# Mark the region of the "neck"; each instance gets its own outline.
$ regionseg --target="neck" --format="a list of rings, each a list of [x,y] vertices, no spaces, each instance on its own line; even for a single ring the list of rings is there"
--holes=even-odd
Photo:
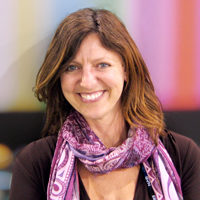
[[[104,145],[108,148],[110,147],[114,147],[118,146],[123,143],[127,136],[127,130],[125,121],[121,112],[112,116],[108,116],[104,118],[96,120],[92,120],[86,119],[90,127],[99,138]]]

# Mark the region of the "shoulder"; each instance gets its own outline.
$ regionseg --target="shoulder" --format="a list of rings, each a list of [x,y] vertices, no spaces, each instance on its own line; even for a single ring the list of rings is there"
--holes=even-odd
[[[43,138],[42,138],[33,142],[32,142],[24,147],[17,155],[15,160],[14,169],[22,172],[24,176],[28,177],[34,181],[39,177],[45,180],[42,181],[46,181],[48,178],[52,160],[53,157],[56,144],[57,138],[56,136],[48,136]]]
[[[32,142],[24,147],[17,155],[16,158],[16,160],[24,160],[28,159],[32,161],[33,162],[37,161],[38,163],[39,159],[41,161],[47,159],[51,159],[53,155],[55,149],[57,138],[57,136],[49,136],[42,138],[33,142]]]
[[[15,161],[15,165],[19,165],[23,167],[23,168],[30,169],[34,167],[36,169],[47,166],[48,164],[50,165],[52,160],[56,144],[57,138],[57,136],[55,136],[51,135],[53,136],[48,136],[32,142],[24,147],[17,155]]]
[[[184,196],[185,199],[192,199],[194,198],[192,197],[197,197],[193,199],[198,199],[200,198],[200,172],[199,174],[200,168],[200,149],[198,145],[191,139],[185,136],[175,133],[171,131],[166,131],[166,135],[162,137],[161,138],[161,139],[171,158],[174,164],[181,179],[181,183]]]
[[[57,136],[51,135],[53,136],[48,136],[35,141],[27,145],[17,154],[15,162],[21,165],[22,165],[28,169],[29,169],[30,165],[32,167],[41,167],[41,166],[45,168],[45,166],[50,165],[52,160],[56,144],[57,138]]]
[[[165,147],[168,151],[173,160],[174,155],[177,160],[177,156],[180,156],[181,161],[184,162],[185,159],[188,159],[188,155],[189,156],[196,158],[200,158],[200,149],[199,147],[192,139],[172,131],[166,130],[166,135],[161,138],[162,141]]]
[[[182,174],[183,170],[183,166],[187,165],[186,166],[194,160],[196,162],[197,159],[200,165],[200,149],[199,147],[192,139],[172,131],[166,130],[166,135],[162,137],[161,138],[162,141],[164,145],[171,157],[180,175]],[[190,161],[189,163],[187,162]]]
[[[34,153],[38,154],[38,152],[41,156],[43,153],[48,153],[54,151],[57,139],[57,136],[55,135],[50,135],[52,136],[47,136],[45,137],[32,142],[24,147],[18,154],[18,156],[20,156],[25,155],[30,153]],[[41,152],[42,154],[40,154]]]
[[[57,139],[57,136],[48,136],[33,142],[25,146],[17,155],[14,164],[12,172],[13,176],[12,175],[12,180],[10,194],[10,199],[14,200],[15,199],[46,199],[46,192],[51,164],[54,153],[55,148]],[[21,185],[23,185],[24,191],[21,190]]]

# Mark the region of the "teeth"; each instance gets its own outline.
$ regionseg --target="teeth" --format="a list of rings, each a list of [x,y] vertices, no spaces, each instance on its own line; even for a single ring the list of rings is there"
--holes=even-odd
[[[81,94],[81,97],[87,100],[94,100],[100,96],[101,96],[103,92],[101,92],[103,91],[91,94]]]

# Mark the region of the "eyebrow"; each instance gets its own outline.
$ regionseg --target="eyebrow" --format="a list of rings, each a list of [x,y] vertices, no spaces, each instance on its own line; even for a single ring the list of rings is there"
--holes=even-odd
[[[70,64],[76,64],[80,65],[80,63],[78,61],[74,60],[73,60],[68,63]]]

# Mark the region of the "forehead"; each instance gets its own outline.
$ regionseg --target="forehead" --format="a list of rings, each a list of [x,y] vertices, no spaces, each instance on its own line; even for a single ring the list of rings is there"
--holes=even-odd
[[[101,42],[98,35],[95,33],[90,33],[84,38],[79,47],[73,59],[71,60],[76,60],[82,58],[93,59],[97,59],[104,58],[113,59],[121,62],[122,61],[121,57],[118,53],[113,50],[106,48]]]

